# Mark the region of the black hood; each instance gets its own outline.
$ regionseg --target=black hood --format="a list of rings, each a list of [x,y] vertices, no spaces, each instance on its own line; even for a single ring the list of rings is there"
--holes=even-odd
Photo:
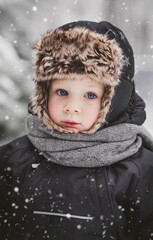
[[[115,89],[115,93],[111,103],[110,109],[106,117],[106,121],[102,127],[115,124],[123,122],[132,123],[140,125],[145,121],[146,116],[144,108],[145,108],[145,104],[141,97],[135,92],[134,79],[134,57],[132,48],[129,42],[124,34],[121,30],[110,23],[105,21],[98,22],[84,21],[78,21],[63,25],[61,28],[66,31],[75,27],[84,27],[93,31],[100,34],[107,34],[109,40],[115,39],[119,46],[122,50],[124,57],[123,62],[124,60],[124,66],[121,73],[120,77],[120,81],[119,85]]]

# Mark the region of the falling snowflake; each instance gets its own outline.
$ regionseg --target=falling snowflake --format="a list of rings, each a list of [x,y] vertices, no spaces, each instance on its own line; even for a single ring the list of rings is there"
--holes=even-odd
[[[77,4],[78,0],[75,0],[74,3],[74,5]]]
[[[93,178],[91,178],[91,181],[94,182],[96,180]]]
[[[46,18],[44,18],[43,21],[46,22],[49,20]]]
[[[38,10],[36,6],[33,6],[32,9],[34,12],[38,12],[36,11]]]
[[[126,21],[128,24],[129,20],[130,19],[125,19],[125,23]]]
[[[62,198],[63,196],[62,192],[61,194],[60,192],[59,197]]]
[[[15,192],[19,192],[19,188],[17,187],[15,187],[14,190]]]
[[[11,168],[9,167],[7,167],[7,171],[11,171]]]
[[[81,225],[77,225],[77,229],[81,229]]]
[[[7,114],[5,117],[5,120],[9,120],[9,116]]]

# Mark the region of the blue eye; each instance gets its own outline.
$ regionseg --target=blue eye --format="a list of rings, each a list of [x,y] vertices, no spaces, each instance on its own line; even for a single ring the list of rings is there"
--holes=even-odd
[[[89,99],[95,99],[97,97],[94,93],[90,92],[86,94],[86,97]]]
[[[66,90],[61,90],[63,89],[57,91],[58,95],[63,96],[69,95],[68,94]]]

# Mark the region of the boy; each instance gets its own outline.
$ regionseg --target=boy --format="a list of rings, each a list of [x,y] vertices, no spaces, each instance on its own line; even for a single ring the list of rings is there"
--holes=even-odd
[[[104,239],[129,240],[146,240],[153,239],[153,152],[153,140],[147,131],[141,126],[145,119],[145,105],[142,99],[136,94],[134,86],[134,61],[132,49],[123,32],[108,22],[97,22],[81,21],[67,24],[43,36],[41,41],[34,46],[37,51],[35,79],[35,90],[29,105],[30,114],[27,121],[28,134],[0,148],[0,169],[1,173],[0,184],[0,227],[2,240],[61,239],[72,240],[99,240]]]

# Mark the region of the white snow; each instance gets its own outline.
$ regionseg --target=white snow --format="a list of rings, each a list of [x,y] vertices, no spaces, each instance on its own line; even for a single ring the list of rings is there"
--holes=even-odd
[[[32,9],[34,12],[37,12],[38,9],[37,6],[33,6]]]
[[[14,192],[19,192],[19,188],[17,187],[15,187],[14,190]]]

